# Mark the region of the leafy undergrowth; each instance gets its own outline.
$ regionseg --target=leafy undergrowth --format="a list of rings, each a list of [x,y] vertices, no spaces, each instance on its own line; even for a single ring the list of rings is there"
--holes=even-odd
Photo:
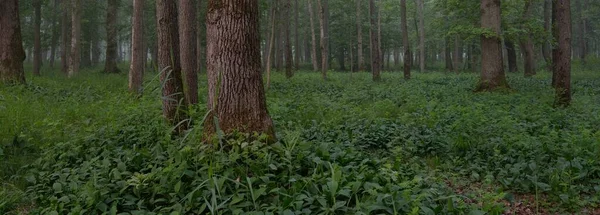
[[[0,87],[0,158],[5,165],[0,165],[0,214],[30,213],[35,214],[230,214],[451,214],[554,213],[558,212],[593,213],[600,203],[600,74],[587,71],[574,72],[574,102],[570,108],[553,109],[553,92],[549,85],[549,74],[541,74],[529,80],[512,74],[508,81],[515,92],[495,93],[471,93],[478,76],[473,74],[447,75],[440,73],[415,74],[412,80],[404,81],[399,73],[385,73],[381,83],[372,83],[369,74],[332,73],[329,81],[323,82],[317,73],[299,72],[291,81],[276,73],[267,96],[270,114],[274,120],[280,141],[269,146],[245,134],[232,135],[212,144],[200,143],[202,128],[195,126],[183,137],[172,137],[161,117],[158,84],[154,73],[147,77],[145,95],[139,99],[126,93],[126,76],[85,73],[71,80],[55,76],[33,79],[28,86]],[[203,103],[192,110],[193,119],[200,120],[206,111]],[[200,90],[201,100],[205,100],[206,88]]]

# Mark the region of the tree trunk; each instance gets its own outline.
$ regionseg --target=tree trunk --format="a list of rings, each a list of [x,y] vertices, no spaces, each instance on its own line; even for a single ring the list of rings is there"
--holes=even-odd
[[[266,100],[261,74],[259,19],[258,1],[236,0],[209,0],[207,19],[207,67],[209,92],[208,97],[208,107],[210,114],[204,124],[204,138],[208,140],[217,132],[216,123],[220,130],[226,134],[236,131],[247,133],[259,132],[268,135],[271,141],[276,140],[272,121],[267,111]],[[210,120],[214,118],[219,121]]]
[[[117,66],[118,50],[117,38],[118,32],[117,19],[118,21],[118,9],[120,0],[108,0],[108,4],[106,20],[106,28],[107,36],[106,41],[107,45],[106,50],[106,56],[104,72],[107,73],[121,73]]]
[[[410,72],[411,68],[411,57],[410,44],[408,34],[407,19],[406,0],[401,0],[401,24],[402,38],[404,50],[404,57],[403,62],[404,60],[404,66],[403,70],[404,74],[404,79],[408,80],[411,76]]]
[[[292,49],[291,32],[291,28],[290,24],[291,24],[290,18],[291,14],[290,15],[291,9],[291,0],[285,0],[284,5],[284,11],[283,16],[284,20],[284,32],[285,54],[285,72],[286,76],[288,79],[292,77],[293,77],[293,72],[292,68],[294,61],[293,63]]]
[[[182,73],[184,82],[184,94],[188,105],[198,104],[198,91],[197,62],[196,48],[197,44],[196,37],[196,21],[197,23],[196,14],[196,5],[194,0],[179,0],[179,14],[178,18],[179,22],[180,52]]]
[[[345,50],[343,46],[339,46],[338,51],[338,62],[340,70],[341,71],[346,71],[345,60]]]
[[[363,0],[356,0],[356,15],[357,35],[357,50],[358,66],[358,70],[362,72],[365,68],[364,63],[363,47],[362,28],[362,21],[361,10],[362,6],[361,1]]]
[[[69,15],[70,7],[70,0],[63,0],[62,3],[63,10],[62,8],[61,29],[61,69],[64,74],[68,74],[70,51],[70,25],[71,27],[70,18],[70,13]]]
[[[583,65],[584,64],[586,63],[586,58],[587,52],[585,35],[586,33],[586,19],[584,15],[583,16],[584,12],[582,8],[582,1],[584,0],[576,0],[576,4],[578,16],[578,41],[579,51],[578,55]],[[586,4],[585,6],[587,7],[591,6]]]
[[[571,42],[571,23],[570,0],[555,0],[555,6],[553,10],[554,29],[553,30],[554,37],[558,44],[553,51],[554,72],[553,73],[555,77],[555,86],[556,92],[555,105],[563,107],[569,106],[571,101]]]
[[[271,54],[271,48],[270,50],[271,45],[270,34],[273,31],[269,30],[272,28],[271,24],[274,19],[274,15],[275,15],[274,9],[276,6],[277,1],[275,0],[270,0],[269,3],[269,8],[268,17],[269,23],[268,27],[269,31],[267,31],[267,35],[265,37],[267,38],[265,42],[265,46],[262,59],[263,63],[263,69],[267,70],[267,61],[269,58]],[[267,83],[267,87],[268,89],[268,85]]]
[[[549,35],[551,33],[552,29],[552,23],[551,19],[552,15],[552,0],[544,0],[544,27],[545,35]],[[544,36],[545,40],[542,47],[542,52],[546,63],[548,67],[549,71],[552,71],[551,64],[552,66],[552,61],[551,63],[552,57],[551,52],[552,48],[549,36]]]
[[[426,58],[425,53],[425,36],[424,15],[424,0],[417,0],[417,9],[419,17],[419,49],[420,55],[419,59],[420,67],[420,71],[423,72],[425,71],[425,62]]]
[[[453,62],[454,67],[453,68],[455,73],[458,74],[459,74],[460,71],[461,59],[462,52],[460,46],[460,37],[458,34],[456,35],[455,36],[454,51],[453,60],[454,64]]]
[[[58,0],[54,0],[53,11],[51,27],[52,31],[51,42],[51,47],[49,60],[49,64],[50,68],[54,68],[55,61],[56,55],[57,43],[58,45],[59,29],[57,25],[59,9],[60,5],[60,1]]]
[[[379,39],[378,32],[379,30],[377,21],[378,17],[378,9],[375,4],[375,0],[369,0],[369,9],[370,31],[371,67],[373,81],[380,81],[381,79],[380,71],[382,67],[381,62],[381,53],[379,44]]]
[[[295,0],[294,6],[295,26],[294,24],[295,29],[295,33],[294,31],[295,37],[295,45],[294,50],[295,50],[294,54],[295,60],[295,70],[299,70],[299,65],[300,61],[301,51],[299,36],[299,9],[298,0]]]
[[[183,123],[186,118],[185,109],[187,103],[183,91],[183,83],[181,74],[178,29],[178,15],[176,2],[171,0],[156,0],[158,42],[158,68],[160,72],[160,78],[162,89],[162,99],[163,115],[171,125],[175,125],[174,133],[181,134],[187,127],[187,123]]]
[[[449,38],[446,36],[444,39],[444,50],[445,66],[446,72],[449,72],[454,70],[453,64],[452,61],[452,53],[450,49],[450,45]]]
[[[0,29],[2,29],[2,33],[0,35],[0,82],[7,84],[25,84],[25,79],[23,63],[26,57],[22,44],[23,44],[21,33],[18,0],[5,0],[0,7]]]
[[[327,81],[327,71],[329,68],[328,63],[329,65],[328,58],[329,55],[328,50],[329,52],[327,25],[328,25],[326,16],[327,14],[328,1],[326,0],[317,0],[318,2],[319,11],[320,29],[320,38],[321,60],[321,68],[322,78]]]
[[[318,71],[319,69],[317,54],[317,42],[315,32],[313,7],[312,4],[312,0],[308,0],[308,8],[310,24],[312,41],[312,46],[311,57],[313,68],[314,71]]]
[[[41,23],[41,0],[35,0],[33,1],[34,13],[34,38],[33,69],[33,75],[38,76],[40,76],[40,70],[42,58],[41,41],[41,33],[40,29]]]
[[[275,39],[275,22],[277,10],[276,11],[277,5],[278,0],[274,0],[272,5],[271,8],[271,14],[272,14],[270,22],[270,34],[269,45],[267,51],[268,53],[272,53],[274,45]],[[267,79],[266,88],[269,89],[270,87],[270,81],[272,65],[272,54],[267,54],[266,59],[267,57],[266,64],[265,68],[266,66]]]
[[[532,37],[529,29],[527,29],[527,33],[523,36],[525,37],[520,41],[520,46],[524,59],[524,77],[530,77],[536,74],[535,68],[535,64],[534,46],[533,42],[531,38]],[[530,17],[532,0],[526,0],[525,4],[525,8],[522,20],[522,23],[526,23]],[[528,28],[524,24],[523,28]]]
[[[500,88],[509,88],[505,75],[503,65],[503,61],[502,48],[500,36],[501,30],[501,0],[481,0],[481,27],[494,33],[491,35],[481,35],[482,53],[482,63],[481,78],[475,90],[476,92],[485,91],[491,91]]]
[[[80,62],[81,58],[80,51],[81,25],[81,0],[72,0],[72,4],[71,25],[72,23],[71,32],[71,45],[70,60],[70,64],[68,72],[68,76],[71,77],[79,72]]]
[[[203,29],[206,29],[205,28],[204,24],[203,26],[204,20],[197,22],[197,32],[196,37],[197,35],[196,42],[197,42],[196,47],[196,58],[197,56],[196,65],[196,71],[197,73],[201,73],[202,66],[204,61],[205,52],[203,51],[202,42],[202,36],[204,32]],[[198,0],[196,1],[197,11],[197,16],[200,16],[201,18],[205,17],[200,15],[202,11],[202,0]]]
[[[508,62],[509,73],[514,73],[518,72],[517,57],[517,56],[514,44],[511,40],[507,39],[504,40],[506,41],[504,41],[507,54]]]
[[[133,0],[132,34],[132,53],[131,64],[130,66],[128,87],[130,92],[135,94],[142,95],[142,84],[144,69],[144,54],[146,53],[143,47],[143,32],[144,28],[143,23],[144,0]]]

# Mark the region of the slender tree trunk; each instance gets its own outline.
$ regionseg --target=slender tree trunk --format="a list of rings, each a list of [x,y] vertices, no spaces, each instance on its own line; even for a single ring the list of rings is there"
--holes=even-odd
[[[2,29],[2,33],[0,33],[0,83],[9,84],[25,84],[25,77],[23,63],[26,57],[23,47],[23,43],[21,33],[18,0],[5,0],[0,7],[0,29]]]
[[[33,1],[34,13],[34,50],[33,57],[34,61],[33,66],[33,74],[36,76],[40,76],[40,70],[42,58],[41,41],[41,33],[40,29],[41,23],[41,0],[35,0]]]
[[[106,41],[107,45],[106,50],[106,56],[104,72],[107,73],[121,73],[117,66],[117,60],[119,53],[117,38],[118,32],[117,19],[118,21],[118,9],[120,0],[108,0],[108,4],[106,20],[106,28],[107,36]]]
[[[555,62],[554,69],[554,74],[556,82],[555,88],[556,90],[556,94],[555,105],[563,107],[569,106],[571,101],[571,26],[571,17],[570,0],[555,0],[555,6],[553,18],[554,18],[554,37],[558,44],[554,50],[554,57],[553,62]]]
[[[404,66],[403,70],[404,74],[404,79],[408,80],[411,76],[410,72],[411,68],[411,57],[410,44],[408,34],[407,19],[406,0],[401,0],[401,24],[402,38],[404,50]]]
[[[80,62],[81,58],[80,51],[81,25],[81,0],[72,0],[72,4],[71,25],[72,23],[71,32],[71,45],[70,60],[70,64],[68,72],[68,76],[71,77],[79,72]]]
[[[144,0],[133,0],[133,6],[132,29],[132,53],[131,64],[130,66],[128,87],[130,92],[136,94],[141,95],[143,91],[142,88],[142,84],[144,69],[144,57],[145,51],[143,48],[143,32],[144,28],[143,24],[144,8]]]
[[[205,29],[204,25],[201,24],[206,22],[202,21],[199,21],[196,27],[197,27],[197,32],[196,37],[197,35],[196,42],[197,42],[196,47],[196,56],[197,58],[196,63],[197,63],[196,67],[196,71],[197,73],[201,73],[202,67],[204,60],[205,52],[203,51],[202,42],[202,36],[204,32],[203,29]],[[205,17],[200,15],[202,11],[202,0],[198,0],[196,1],[197,11],[197,15],[201,17]]]
[[[68,74],[70,51],[70,25],[71,27],[70,18],[70,13],[69,15],[70,7],[70,0],[63,0],[62,3],[61,34],[61,69],[64,74]]]
[[[327,19],[326,15],[328,4],[327,0],[318,0],[320,27],[320,36],[321,59],[322,63],[321,64],[321,68],[322,78],[327,81],[327,71],[329,68],[328,63],[329,65],[328,58],[329,52],[328,40],[327,23]]]
[[[514,44],[511,40],[507,39],[506,38],[504,42],[507,54],[508,62],[509,73],[514,73],[518,72],[517,57],[517,56]]]
[[[454,69],[452,61],[452,53],[450,50],[450,45],[449,38],[446,36],[444,39],[444,46],[445,44],[444,50],[445,66],[446,72],[453,71]]]
[[[294,50],[295,50],[294,54],[295,60],[295,70],[299,70],[299,65],[300,61],[301,51],[299,36],[299,5],[298,0],[295,0],[294,7],[295,25],[294,23],[295,30],[294,35],[295,33],[295,45]]]
[[[196,27],[197,18],[196,13],[197,8],[194,0],[179,0],[179,17],[178,15],[179,25],[180,49],[181,65],[184,83],[184,93],[188,105],[193,105],[198,103],[198,90],[197,63],[196,48],[197,44]]]
[[[529,33],[529,28],[528,31],[524,36],[524,38],[520,42],[520,47],[523,55],[524,61],[524,77],[530,77],[536,74],[535,68],[535,64],[534,46],[533,42],[531,38],[531,33]],[[523,15],[523,19],[522,23],[526,23],[530,16],[531,12],[531,8],[532,0],[526,0],[525,5],[525,11]],[[523,28],[527,28],[525,25]]]
[[[187,103],[183,92],[183,85],[180,62],[180,58],[178,30],[178,15],[176,2],[172,0],[156,0],[158,43],[158,66],[160,73],[160,77],[162,89],[162,99],[163,115],[171,125],[175,125],[174,133],[181,134],[187,127],[187,123],[183,122],[187,118],[185,112]]]
[[[291,32],[291,28],[290,24],[291,24],[290,18],[291,14],[291,0],[285,0],[284,5],[284,16],[283,14],[284,20],[284,31],[285,53],[285,58],[286,66],[285,70],[286,76],[288,79],[292,77],[293,77],[293,72],[292,68],[294,61],[293,63],[292,49]]]
[[[317,54],[317,42],[315,33],[314,16],[312,2],[312,0],[308,0],[308,7],[310,24],[312,41],[312,45],[311,58],[313,66],[313,71],[318,71],[319,69]]]
[[[459,74],[460,71],[461,59],[462,52],[460,46],[460,37],[458,34],[454,36],[455,38],[454,49],[453,62],[454,67],[453,68],[456,74]]]
[[[424,0],[417,0],[417,5],[418,3],[417,9],[419,17],[419,44],[420,58],[419,56],[420,70],[421,72],[425,71],[425,62],[426,58],[425,53],[425,36],[424,15]]]
[[[50,49],[49,64],[50,68],[54,68],[55,60],[56,56],[56,52],[59,34],[59,29],[57,25],[58,20],[58,16],[60,4],[59,0],[54,0],[53,11],[51,27],[52,31],[51,42],[50,46],[51,50]]]
[[[277,10],[276,11],[277,5],[278,0],[274,0],[272,5],[271,8],[271,14],[272,14],[270,22],[270,34],[269,45],[267,51],[268,53],[272,53],[274,45],[275,39],[275,22]],[[265,68],[266,66],[267,79],[266,88],[269,89],[270,87],[270,81],[272,65],[272,54],[267,54],[266,59],[267,57],[266,64]]]
[[[274,8],[277,1],[275,0],[270,0],[269,3],[269,8],[268,17],[269,23],[268,27],[269,31],[267,31],[267,35],[265,36],[266,38],[264,52],[262,60],[263,62],[263,69],[267,70],[267,60],[271,54],[270,46],[271,46],[270,36],[269,36],[271,32],[270,29],[272,28],[271,23],[274,18],[275,13],[274,12]]]
[[[494,35],[481,35],[482,53],[482,63],[481,78],[475,90],[476,92],[485,91],[491,91],[500,88],[509,88],[505,75],[503,65],[502,47],[500,38],[501,26],[501,0],[481,0],[481,27],[488,30],[492,31]]]
[[[354,61],[354,57],[353,44],[351,43],[349,47],[350,56],[349,57],[350,71],[351,73],[355,72]]]
[[[362,22],[361,9],[362,3],[361,5],[362,0],[356,0],[356,15],[357,35],[357,48],[358,66],[358,70],[362,72],[365,68],[364,61],[363,48],[362,27]]]
[[[552,0],[544,0],[544,30],[546,34],[545,35],[550,35],[552,31],[552,23],[551,19],[552,15]],[[546,63],[548,67],[548,71],[552,71],[551,64],[552,66],[552,57],[551,53],[552,47],[550,43],[550,37],[546,36],[545,41],[542,47],[542,52]]]
[[[576,0],[576,4],[578,16],[578,41],[579,51],[578,55],[582,63],[582,64],[586,64],[586,54],[587,56],[586,41],[585,37],[586,31],[586,21],[587,21],[584,15],[584,11],[582,8],[582,1],[584,0]],[[585,6],[587,7],[591,6],[586,4]]]
[[[379,53],[380,71],[384,69],[385,64],[384,59],[384,50],[382,45],[381,28],[381,10],[378,6],[377,8],[377,3],[378,1],[376,0],[376,4],[375,5],[377,9],[376,13],[377,15],[377,44],[379,51]]]
[[[378,17],[378,9],[375,3],[375,0],[369,0],[369,9],[370,31],[371,67],[373,81],[380,81],[381,79],[380,71],[382,67],[381,64],[381,55],[379,39],[378,32],[379,30],[377,21]]]
[[[345,50],[343,46],[339,46],[338,51],[338,62],[340,70],[341,71],[346,71],[345,60]]]
[[[267,111],[266,100],[261,74],[259,19],[258,1],[238,0],[209,0],[207,19],[207,57],[207,67],[209,91],[208,100],[208,107],[210,115],[204,125],[205,138],[209,140],[217,131],[215,124],[226,134],[236,131],[248,133],[257,132],[267,134],[271,140],[276,140],[272,121]],[[214,118],[219,121],[209,120]]]

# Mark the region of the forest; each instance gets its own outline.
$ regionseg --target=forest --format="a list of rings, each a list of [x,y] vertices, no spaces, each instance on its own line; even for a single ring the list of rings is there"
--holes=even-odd
[[[600,1],[594,0],[0,0],[0,214],[113,214],[125,215],[160,214],[247,214],[251,215],[352,214],[467,214],[471,215],[532,214],[600,214]]]

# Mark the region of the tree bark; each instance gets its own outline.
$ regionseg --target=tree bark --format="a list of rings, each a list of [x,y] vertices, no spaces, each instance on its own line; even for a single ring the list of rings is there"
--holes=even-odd
[[[403,69],[404,75],[404,79],[408,80],[411,76],[410,71],[411,73],[411,58],[410,43],[408,35],[407,19],[406,0],[401,0],[401,24],[402,38],[404,50],[404,60],[403,58],[404,64]]]
[[[40,29],[41,23],[41,0],[35,0],[33,1],[34,13],[34,42],[33,63],[33,75],[38,76],[40,76],[40,70],[42,58],[41,43],[41,33]]]
[[[180,47],[181,66],[183,77],[184,94],[188,105],[193,105],[198,103],[198,91],[197,62],[196,48],[197,44],[196,37],[196,27],[197,17],[196,12],[197,8],[194,0],[179,0],[179,17],[178,15],[179,25]]]
[[[57,23],[58,21],[58,16],[59,12],[60,2],[59,0],[54,0],[53,11],[51,27],[52,31],[51,42],[51,47],[49,60],[49,64],[50,68],[54,68],[55,60],[56,56],[56,52],[59,34],[59,31]]]
[[[120,0],[108,0],[108,4],[106,20],[106,28],[107,36],[106,41],[107,45],[106,50],[106,56],[104,72],[107,73],[121,73],[117,66],[118,50],[117,38],[118,32],[118,28],[117,24],[118,18],[118,9]]]
[[[459,74],[460,72],[461,58],[462,52],[460,42],[460,37],[458,34],[454,36],[455,38],[454,47],[453,62],[454,67],[453,68],[456,74]]]
[[[70,25],[71,27],[70,18],[70,13],[69,15],[70,7],[70,0],[63,0],[62,3],[63,10],[62,8],[61,29],[61,69],[64,74],[68,74],[70,51]]]
[[[363,47],[362,28],[362,21],[361,10],[362,6],[361,1],[363,0],[356,0],[356,15],[357,35],[357,50],[358,66],[358,70],[362,72],[365,68],[364,63]]]
[[[292,68],[294,61],[293,62],[292,49],[291,32],[291,28],[290,24],[291,24],[290,18],[291,14],[291,0],[285,0],[284,5],[284,13],[282,13],[284,20],[284,32],[285,54],[285,72],[286,76],[288,79],[294,76]]]
[[[485,91],[492,91],[501,88],[509,88],[505,75],[503,65],[502,47],[500,38],[501,30],[501,0],[481,0],[481,27],[486,30],[489,31],[488,34],[482,34],[481,38],[482,50],[482,67],[480,80],[475,90],[476,92]]]
[[[313,68],[314,71],[318,71],[319,69],[317,54],[317,42],[315,32],[314,19],[314,15],[312,3],[312,0],[308,0],[308,8],[310,24],[312,41],[312,46],[311,57]]]
[[[23,47],[20,24],[18,0],[5,0],[0,6],[0,29],[2,29],[2,33],[0,35],[0,82],[6,84],[25,84],[25,79],[23,63],[26,57]]]
[[[554,0],[555,6],[553,11],[554,25],[553,34],[558,44],[553,51],[554,72],[553,73],[555,77],[555,91],[556,89],[555,105],[561,107],[569,106],[571,101],[571,33],[571,15],[570,0]]]
[[[144,69],[144,56],[146,52],[143,48],[143,32],[144,28],[143,24],[144,8],[144,0],[133,0],[133,6],[132,29],[132,53],[131,64],[130,66],[128,87],[130,92],[136,94],[141,95],[143,91],[142,88],[142,84]]]
[[[79,72],[80,62],[81,58],[80,51],[81,25],[81,0],[72,0],[72,4],[71,25],[72,23],[71,32],[71,45],[70,60],[70,64],[68,72],[68,77],[71,77]]]
[[[524,77],[530,77],[536,74],[535,67],[535,63],[534,46],[533,42],[531,38],[532,36],[529,30],[525,24],[528,20],[530,16],[531,12],[531,8],[532,0],[526,0],[525,4],[525,8],[522,20],[523,28],[527,30],[527,32],[521,40],[520,43],[520,47],[523,55],[524,61]]]
[[[208,96],[208,107],[210,113],[204,125],[204,138],[209,139],[220,129],[224,134],[229,134],[235,131],[247,133],[263,133],[269,136],[271,141],[276,140],[272,121],[267,111],[266,100],[261,74],[259,19],[258,1],[244,0],[209,0],[207,18],[207,49]],[[214,118],[219,121],[212,120]],[[214,125],[218,124],[218,128]]]
[[[317,0],[319,9],[320,32],[320,38],[321,60],[321,68],[322,78],[327,81],[327,72],[329,68],[329,62],[328,60],[329,52],[328,37],[327,24],[328,26],[326,14],[327,15],[328,0]]]
[[[274,45],[275,39],[275,22],[277,10],[276,11],[277,5],[278,0],[274,0],[272,5],[271,8],[271,14],[272,14],[270,22],[270,34],[269,45],[267,51],[268,53],[272,53]],[[266,59],[267,57],[266,64],[265,68],[266,66],[267,79],[266,88],[268,89],[270,88],[271,78],[270,80],[271,75],[272,63],[272,54],[267,54]]]
[[[295,70],[299,70],[300,59],[301,53],[300,49],[301,51],[299,36],[299,5],[298,0],[295,0],[294,7],[295,25],[294,23],[295,30],[294,35],[295,33],[295,40],[294,55],[295,61],[294,59],[295,65]]]
[[[426,58],[425,53],[425,36],[424,15],[424,0],[417,0],[417,9],[419,17],[419,49],[420,55],[419,59],[420,67],[420,71],[423,72],[425,71],[425,62]]]
[[[381,62],[381,55],[378,31],[379,31],[377,20],[378,18],[378,9],[375,4],[375,0],[369,0],[369,9],[370,31],[371,67],[372,77],[373,81],[380,81],[381,79],[380,71],[382,67]]]
[[[544,0],[544,30],[546,34],[544,35],[549,35],[551,33],[552,29],[552,23],[551,19],[552,15],[552,0]],[[543,55],[549,71],[552,71],[551,64],[552,66],[552,57],[551,53],[552,47],[550,41],[550,37],[546,36],[542,48],[542,53]]]
[[[187,127],[187,123],[183,122],[186,118],[185,108],[187,103],[183,91],[183,84],[181,72],[178,30],[178,15],[176,2],[171,0],[156,0],[158,41],[158,68],[160,72],[160,78],[162,89],[162,99],[163,115],[169,123],[175,126],[174,133],[181,134]]]
[[[578,16],[578,41],[579,51],[578,55],[583,65],[584,64],[586,63],[586,59],[587,51],[585,33],[586,35],[586,23],[587,21],[584,15],[583,16],[584,12],[582,8],[582,1],[584,0],[576,0],[576,4]],[[587,4],[584,6],[589,7]]]
[[[511,40],[507,39],[506,38],[504,42],[507,54],[508,62],[509,73],[514,73],[518,72],[517,57],[517,56],[514,44]]]

